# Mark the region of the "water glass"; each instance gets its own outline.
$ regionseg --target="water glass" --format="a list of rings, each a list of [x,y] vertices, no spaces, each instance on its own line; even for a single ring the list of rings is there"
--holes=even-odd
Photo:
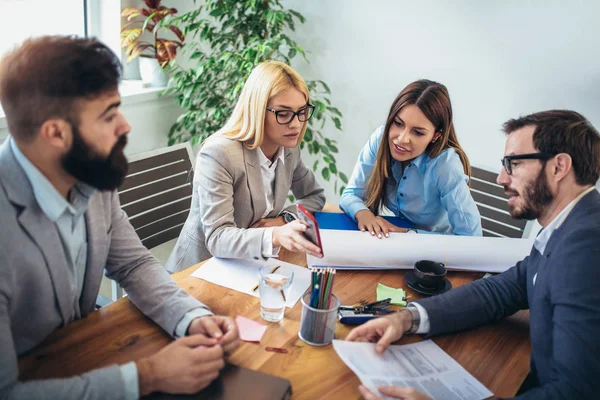
[[[294,272],[290,269],[280,266],[266,265],[259,268],[259,288],[261,315],[264,320],[271,322],[277,322],[283,319],[285,306],[294,277]]]

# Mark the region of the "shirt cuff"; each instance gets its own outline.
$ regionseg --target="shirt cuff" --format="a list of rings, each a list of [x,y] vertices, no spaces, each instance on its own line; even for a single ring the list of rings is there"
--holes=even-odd
[[[262,256],[266,258],[278,257],[280,249],[280,247],[273,248],[272,238],[273,236],[273,232],[275,227],[268,227],[270,228],[265,228],[262,239]]]
[[[436,235],[440,235],[443,233],[438,232],[434,232],[421,229],[415,229],[417,233],[422,234],[429,234]]]
[[[430,323],[426,309],[422,306],[415,302],[411,302],[410,304],[414,306],[417,310],[419,312],[420,318],[420,322],[418,330],[414,333],[419,334],[425,334],[429,333],[430,327]]]
[[[135,362],[130,362],[120,366],[120,369],[124,385],[125,390],[124,397],[125,400],[135,400],[139,399],[139,386],[138,373],[137,368]]]
[[[362,201],[358,200],[357,200],[346,206],[345,209],[346,213],[355,221],[357,221],[355,217],[356,213],[362,210],[368,210],[368,206],[367,208]]]
[[[199,307],[189,311],[185,314],[177,325],[174,334],[175,338],[183,337],[186,336],[189,326],[194,319],[206,316],[214,315],[208,308]]]

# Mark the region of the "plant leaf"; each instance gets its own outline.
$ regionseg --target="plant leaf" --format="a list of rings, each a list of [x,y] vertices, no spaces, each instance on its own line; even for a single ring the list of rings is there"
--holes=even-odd
[[[137,40],[140,36],[142,32],[142,28],[131,28],[133,29],[126,30],[122,32],[120,37],[121,39],[121,46],[124,47],[128,46]]]
[[[338,130],[342,130],[342,125],[341,120],[337,117],[333,117],[332,120],[333,121],[335,126]]]
[[[126,18],[129,20],[138,16],[141,14],[140,10],[136,8],[130,7],[126,7],[128,8],[124,8],[121,14],[121,16]]]
[[[340,172],[339,171],[338,175],[344,184],[347,184],[348,183],[348,179],[346,175],[344,173]]]
[[[176,35],[179,40],[183,42],[185,38],[184,34],[182,32],[178,27],[174,26],[169,26],[169,29]]]

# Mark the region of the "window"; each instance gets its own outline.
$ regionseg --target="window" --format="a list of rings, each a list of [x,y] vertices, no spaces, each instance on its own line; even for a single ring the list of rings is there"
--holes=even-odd
[[[86,25],[85,20],[85,0],[0,0],[0,10],[2,17],[0,21],[0,58],[8,51],[23,42],[26,38],[45,35],[70,34],[85,36]],[[0,105],[0,119],[5,115]],[[4,126],[0,125],[0,129]]]
[[[73,34],[81,36],[85,36],[85,13],[84,0],[2,0],[0,7],[2,17],[0,21],[0,57],[6,52],[26,39],[35,36],[58,34]]]

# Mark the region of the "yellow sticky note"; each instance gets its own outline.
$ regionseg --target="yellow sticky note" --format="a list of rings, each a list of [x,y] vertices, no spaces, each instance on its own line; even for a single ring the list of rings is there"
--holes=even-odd
[[[405,306],[407,302],[403,299],[406,297],[406,293],[403,289],[399,288],[399,289],[389,287],[379,283],[377,287],[377,299],[378,301],[386,299],[391,297],[391,304],[401,306]]]

